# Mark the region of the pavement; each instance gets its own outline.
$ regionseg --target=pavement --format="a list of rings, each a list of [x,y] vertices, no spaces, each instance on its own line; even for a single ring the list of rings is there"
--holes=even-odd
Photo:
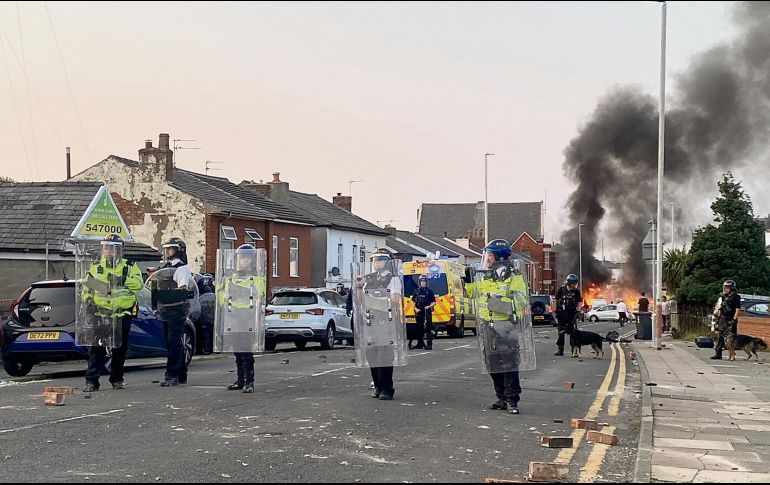
[[[699,349],[693,343],[673,340],[669,337],[663,337],[664,348],[656,351],[649,342],[637,342],[631,346],[640,360],[644,389],[642,427],[636,473],[636,481],[671,482],[717,483],[770,483],[770,364],[767,353],[760,352],[760,360],[745,361],[745,354],[736,356],[735,361],[709,359],[714,353],[714,349]]]
[[[641,381],[627,349],[617,345],[605,345],[605,359],[593,359],[585,347],[583,360],[554,356],[556,328],[536,327],[538,370],[522,373],[521,415],[515,416],[486,409],[495,400],[491,379],[483,373],[477,340],[469,334],[463,339],[438,338],[432,351],[410,351],[407,366],[395,369],[396,400],[387,402],[369,398],[369,370],[356,368],[350,346],[324,351],[314,345],[301,352],[289,344],[256,357],[256,392],[250,395],[223,389],[234,380],[234,359],[229,355],[197,357],[190,369],[189,384],[171,389],[158,387],[163,375],[162,361],[129,361],[126,390],[111,391],[104,376],[102,390],[91,394],[82,393],[84,361],[37,366],[29,377],[15,379],[0,373],[0,482],[52,481],[149,482],[478,482],[488,478],[523,480],[531,460],[567,464],[571,482],[627,482],[633,480],[640,431]],[[593,418],[621,440],[616,446],[587,442],[585,430],[571,430],[570,418]],[[41,395],[45,385],[78,387],[62,406],[44,406]],[[573,448],[553,449],[540,446],[540,436],[573,436]],[[582,324],[581,328],[602,333],[617,329],[617,323]],[[565,381],[574,382],[574,389],[565,389]]]

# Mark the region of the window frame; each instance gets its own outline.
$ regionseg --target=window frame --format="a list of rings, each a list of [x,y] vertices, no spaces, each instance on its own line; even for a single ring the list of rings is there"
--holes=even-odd
[[[299,238],[295,237],[290,237],[289,257],[290,277],[299,277]],[[292,247],[294,245],[297,247]]]
[[[272,267],[272,277],[279,277],[278,265],[279,253],[279,249],[278,245],[279,243],[279,239],[277,235],[272,235],[272,254],[273,258]]]

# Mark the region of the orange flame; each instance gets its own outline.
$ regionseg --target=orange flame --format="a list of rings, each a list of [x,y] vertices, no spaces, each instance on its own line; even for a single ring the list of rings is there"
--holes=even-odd
[[[586,305],[590,308],[594,300],[599,299],[603,299],[609,304],[613,303],[616,304],[621,300],[625,302],[629,312],[634,310],[637,304],[638,299],[641,295],[635,290],[622,287],[619,285],[607,285],[600,287],[593,284],[584,291],[583,299]]]

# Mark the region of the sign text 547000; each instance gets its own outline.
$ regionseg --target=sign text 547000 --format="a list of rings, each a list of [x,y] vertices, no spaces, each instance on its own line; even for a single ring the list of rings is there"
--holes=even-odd
[[[86,223],[85,226],[86,232],[107,232],[119,234],[122,233],[122,227],[119,225],[94,224],[93,224]]]

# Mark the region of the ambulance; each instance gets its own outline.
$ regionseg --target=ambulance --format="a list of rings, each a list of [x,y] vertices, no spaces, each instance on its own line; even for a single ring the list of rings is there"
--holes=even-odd
[[[434,292],[436,299],[436,304],[432,313],[432,323],[436,331],[446,331],[450,337],[463,338],[466,330],[470,330],[476,335],[476,320],[472,299],[466,294],[463,279],[465,272],[465,265],[446,260],[430,260],[418,262],[403,262],[404,298],[404,312],[407,328],[415,323],[415,313],[414,303],[411,298],[419,284],[419,277],[424,274],[428,277],[428,285]]]

